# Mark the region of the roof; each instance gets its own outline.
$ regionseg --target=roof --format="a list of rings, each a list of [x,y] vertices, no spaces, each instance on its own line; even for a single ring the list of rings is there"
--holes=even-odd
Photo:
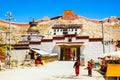
[[[13,44],[11,45],[15,48],[13,49],[29,49],[29,44],[25,43],[26,44]]]
[[[84,42],[57,42],[56,45],[61,46],[80,46],[85,45]]]
[[[39,49],[31,49],[34,51],[43,56],[47,56],[51,54],[49,53]]]
[[[57,24],[53,26],[52,29],[62,29],[75,28],[81,28],[82,26],[82,24],[67,24],[69,25],[61,24]]]
[[[57,16],[50,19],[52,20],[57,19],[63,16]]]
[[[41,44],[41,41],[31,41],[28,43],[36,45],[39,44],[37,45]]]

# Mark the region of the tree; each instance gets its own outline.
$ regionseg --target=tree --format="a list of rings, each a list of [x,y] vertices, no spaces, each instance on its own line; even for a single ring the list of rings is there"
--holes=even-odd
[[[6,47],[4,46],[0,46],[0,55],[5,55],[5,53]]]
[[[6,54],[6,50],[9,50],[11,47],[11,50],[15,49],[11,46],[9,45],[2,45],[4,46],[0,46],[0,55],[1,55],[5,56]]]

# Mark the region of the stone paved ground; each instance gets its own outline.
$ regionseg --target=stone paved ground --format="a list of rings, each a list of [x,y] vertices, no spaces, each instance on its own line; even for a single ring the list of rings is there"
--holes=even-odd
[[[87,70],[84,70],[85,67],[79,67],[81,68],[80,71],[80,75],[76,77],[75,74],[73,66],[74,62],[72,61],[56,61],[54,62],[48,63],[42,66],[36,67],[27,67],[21,68],[21,67],[10,69],[8,69],[4,71],[0,71],[0,80],[105,80],[101,74],[96,71],[93,70],[93,76],[91,77],[87,76]]]

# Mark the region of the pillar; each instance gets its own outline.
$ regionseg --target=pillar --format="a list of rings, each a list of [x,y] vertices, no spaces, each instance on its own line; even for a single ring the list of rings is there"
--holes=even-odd
[[[63,49],[65,48],[61,47],[60,48],[60,60],[63,60]]]
[[[78,47],[77,50],[77,59],[80,59],[80,55],[81,51],[80,53],[80,47]]]

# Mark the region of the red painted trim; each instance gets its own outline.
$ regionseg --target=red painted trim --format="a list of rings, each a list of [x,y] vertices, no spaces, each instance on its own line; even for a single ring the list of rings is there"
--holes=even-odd
[[[54,40],[52,39],[42,39],[41,42],[52,42]]]
[[[76,34],[67,34],[65,35],[63,36],[65,37],[76,37]]]
[[[64,40],[66,38],[63,36],[59,37],[53,37],[53,40]]]
[[[102,41],[103,41],[103,38],[89,38],[90,43],[91,42]]]
[[[33,44],[41,44],[41,41],[31,41],[28,43]]]
[[[89,36],[77,36],[76,39],[89,39]]]

